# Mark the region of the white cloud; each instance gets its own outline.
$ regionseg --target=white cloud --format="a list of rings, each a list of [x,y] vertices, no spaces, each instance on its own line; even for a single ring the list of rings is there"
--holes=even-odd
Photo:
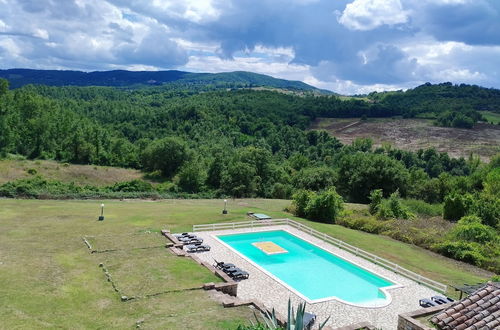
[[[355,0],[351,3],[346,5],[346,7],[338,21],[349,29],[356,30],[371,30],[383,25],[394,25],[408,22],[408,13],[403,8],[399,0]]]

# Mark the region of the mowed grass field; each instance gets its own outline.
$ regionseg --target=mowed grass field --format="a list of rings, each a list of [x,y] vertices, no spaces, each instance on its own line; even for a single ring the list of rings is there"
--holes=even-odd
[[[319,118],[312,124],[311,129],[322,129],[326,130],[345,144],[350,144],[357,138],[371,138],[377,147],[386,143],[403,150],[415,151],[432,147],[441,152],[446,152],[452,157],[462,157],[466,158],[472,153],[480,156],[483,161],[488,161],[491,157],[500,152],[500,126],[484,123],[477,123],[473,129],[450,128],[434,126],[433,120],[423,119],[379,118],[370,118],[364,122],[357,118]]]
[[[174,232],[189,231],[193,224],[240,221],[245,220],[247,211],[262,212],[274,217],[291,217],[282,211],[289,201],[256,199],[230,200],[228,204],[229,215],[222,215],[223,202],[219,200],[105,201],[105,221],[97,222],[100,201],[65,201],[0,199],[0,329],[41,329],[45,328],[84,329],[112,329],[134,328],[138,321],[142,328],[203,329],[235,329],[239,323],[247,323],[253,316],[253,310],[248,307],[224,308],[217,302],[210,299],[207,292],[195,289],[204,283],[219,280],[207,270],[188,259],[173,256],[163,245],[166,241],[158,233],[166,227]],[[474,283],[486,279],[491,274],[383,236],[369,234],[334,225],[322,224],[294,218],[315,228],[425,275],[448,284]],[[126,295],[138,297],[162,292],[157,296],[122,302],[106,278],[98,263],[104,263],[118,288]],[[87,236],[94,249],[111,251],[91,254],[82,239]]]

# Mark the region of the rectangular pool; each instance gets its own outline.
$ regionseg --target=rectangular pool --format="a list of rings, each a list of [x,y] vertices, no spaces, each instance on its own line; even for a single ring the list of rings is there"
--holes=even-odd
[[[316,246],[283,230],[225,235],[218,235],[217,238],[241,255],[310,302],[318,302],[330,299],[336,299],[351,304],[369,307],[380,307],[390,303],[390,297],[380,289],[395,285],[393,283]],[[269,253],[277,249],[278,253]]]

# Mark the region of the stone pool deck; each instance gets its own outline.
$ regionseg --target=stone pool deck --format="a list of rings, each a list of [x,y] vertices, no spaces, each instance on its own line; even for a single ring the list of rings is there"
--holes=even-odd
[[[211,251],[195,254],[204,261],[214,265],[214,259],[232,263],[248,272],[251,276],[246,280],[240,281],[238,285],[238,297],[244,300],[257,300],[269,309],[274,308],[283,315],[287,315],[287,305],[289,297],[295,306],[304,300],[285,286],[268,275],[216,239],[214,235],[263,231],[276,230],[285,230],[326,250],[340,257],[357,264],[402,286],[387,291],[392,297],[391,303],[384,307],[363,307],[351,305],[335,300],[307,304],[306,311],[316,314],[318,318],[317,322],[323,322],[329,315],[331,320],[326,324],[334,328],[366,321],[381,329],[397,329],[398,314],[407,313],[420,308],[418,301],[421,298],[429,298],[439,293],[382,267],[323,241],[317,238],[290,226],[282,225],[250,229],[245,228],[233,230],[207,231],[196,232],[196,235],[204,238],[204,243],[211,246]]]

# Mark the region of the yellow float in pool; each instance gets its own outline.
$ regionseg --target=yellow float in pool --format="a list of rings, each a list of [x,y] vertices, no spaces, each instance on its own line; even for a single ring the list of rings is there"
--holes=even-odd
[[[285,253],[289,252],[278,245],[272,242],[268,241],[264,242],[256,242],[251,244],[258,248],[265,253],[269,255]]]

